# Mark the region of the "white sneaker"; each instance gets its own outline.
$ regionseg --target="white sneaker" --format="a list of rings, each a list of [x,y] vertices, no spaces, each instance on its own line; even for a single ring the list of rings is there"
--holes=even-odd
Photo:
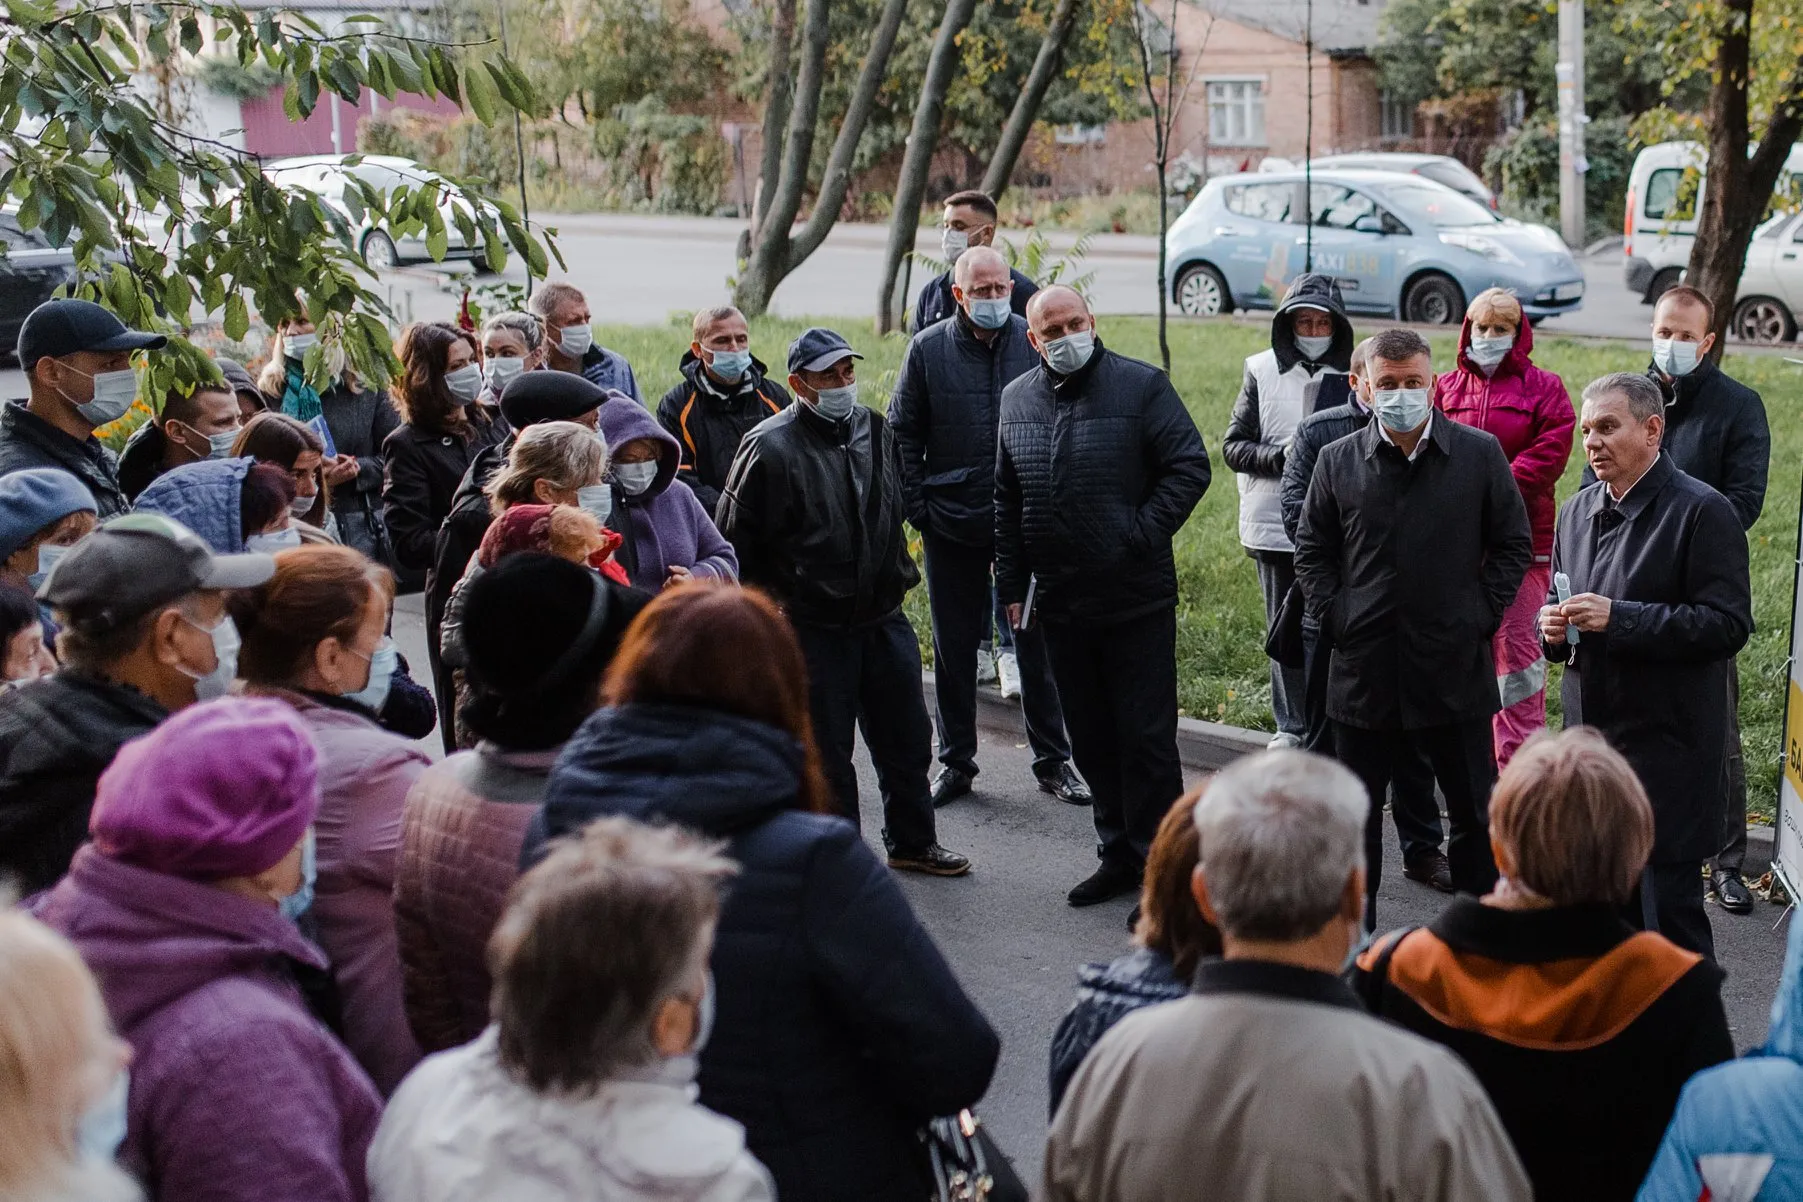
[[[1017,658],[1013,652],[1003,652],[996,657],[996,669],[1000,687],[1001,696],[1005,699],[1014,699],[1020,696],[1021,681]]]
[[[1281,731],[1272,736],[1267,746],[1267,750],[1291,749],[1300,748],[1301,740],[1293,734]]]
[[[979,686],[997,683],[998,676],[996,663],[990,652],[980,649],[977,653],[977,670],[976,681]]]

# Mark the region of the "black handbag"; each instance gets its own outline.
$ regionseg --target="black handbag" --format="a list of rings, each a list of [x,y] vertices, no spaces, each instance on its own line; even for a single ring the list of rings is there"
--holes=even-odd
[[[934,1119],[919,1133],[929,1155],[934,1191],[933,1202],[1028,1202],[1028,1191],[979,1118],[966,1108],[954,1116]]]
[[[1280,604],[1278,612],[1268,631],[1265,646],[1267,657],[1282,665],[1294,669],[1303,669],[1307,663],[1302,629],[1306,602],[1299,582],[1293,582]]]

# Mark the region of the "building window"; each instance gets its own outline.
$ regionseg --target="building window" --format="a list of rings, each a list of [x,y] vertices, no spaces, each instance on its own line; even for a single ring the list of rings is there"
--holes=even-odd
[[[1265,100],[1262,80],[1250,79],[1206,80],[1206,92],[1209,115],[1210,143],[1216,146],[1248,146],[1261,147],[1266,144],[1265,123]]]
[[[1387,91],[1380,94],[1380,136],[1387,139],[1409,138],[1414,136],[1414,104]]]

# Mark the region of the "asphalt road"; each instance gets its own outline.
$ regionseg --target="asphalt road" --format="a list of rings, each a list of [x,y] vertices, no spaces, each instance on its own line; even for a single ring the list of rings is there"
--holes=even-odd
[[[569,268],[553,274],[579,286],[587,296],[596,322],[659,324],[729,300],[740,222],[724,219],[607,214],[547,216]],[[772,310],[781,315],[872,319],[887,233],[885,226],[839,224],[818,251],[776,289]],[[1103,235],[1094,239],[1078,270],[1093,274],[1090,290],[1098,313],[1105,316],[1156,313],[1156,238],[1132,235]],[[1618,250],[1584,260],[1588,294],[1583,311],[1544,322],[1543,333],[1645,339],[1651,314],[1624,287]],[[466,281],[479,285],[493,277],[470,277],[468,264],[414,266],[381,277],[376,286],[400,321],[454,318]],[[0,400],[24,396],[23,375],[10,366],[0,370]],[[916,240],[917,252],[936,257],[940,253],[937,230],[925,229]],[[1074,236],[1057,232],[1048,235],[1054,260],[1070,249]],[[922,268],[912,273],[910,297],[931,277]],[[517,260],[504,274],[513,283],[525,282]],[[1384,324],[1382,319],[1359,319],[1360,326]],[[1267,317],[1248,313],[1246,320],[1264,322]],[[1023,242],[1023,231],[1004,235]]]
[[[1078,965],[1113,958],[1127,950],[1128,898],[1080,911],[1065,904],[1065,891],[1094,868],[1094,836],[1088,811],[1059,803],[1037,789],[1025,743],[999,732],[983,731],[975,793],[940,811],[940,842],[973,858],[976,867],[968,877],[950,880],[901,875],[902,886],[970,993],[1002,1036],[1003,1054],[990,1091],[977,1109],[1030,1184],[1038,1173],[1046,1127],[1048,1049],[1054,1028],[1073,1000]],[[1783,930],[1774,930],[1780,911],[1761,902],[1754,915],[1738,919],[1711,906],[1720,960],[1729,972],[1723,997],[1737,1046],[1743,1050],[1762,1041],[1784,954]],[[1443,896],[1403,878],[1394,840],[1390,841],[1378,909],[1382,929],[1428,923],[1444,904]],[[394,635],[411,662],[424,672],[423,627],[417,596],[399,604]],[[859,765],[867,838],[874,843],[882,821],[874,778],[861,751]]]

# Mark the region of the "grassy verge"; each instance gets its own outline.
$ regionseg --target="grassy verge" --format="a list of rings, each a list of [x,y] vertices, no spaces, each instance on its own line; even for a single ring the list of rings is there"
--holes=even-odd
[[[1215,481],[1176,541],[1181,596],[1178,641],[1180,703],[1185,714],[1258,729],[1271,729],[1269,678],[1262,650],[1263,610],[1253,568],[1238,543],[1236,490],[1217,453],[1245,358],[1266,343],[1260,328],[1225,322],[1181,321],[1171,325],[1173,379],[1194,415],[1214,458]],[[1762,393],[1771,419],[1774,442],[1770,491],[1763,516],[1750,533],[1753,596],[1757,631],[1741,658],[1741,716],[1752,807],[1769,819],[1777,792],[1803,448],[1803,426],[1793,419],[1800,369],[1775,356],[1729,354],[1726,370]],[[688,340],[686,319],[679,325],[600,328],[600,341],[629,358],[651,404],[677,379],[676,364]],[[1583,383],[1613,370],[1643,370],[1648,355],[1643,347],[1552,338],[1536,346],[1536,362],[1562,376],[1575,394]],[[865,402],[881,407],[886,401],[905,342],[900,336],[879,338],[860,322],[846,321],[838,325],[867,358],[861,373]],[[1118,352],[1157,361],[1156,322],[1146,318],[1107,318],[1099,325],[1103,339]],[[753,325],[753,352],[771,364],[781,363],[787,343],[809,322],[766,318]],[[908,609],[931,657],[924,590],[915,590]],[[1561,501],[1575,491],[1583,462],[1576,451],[1558,490]],[[1454,341],[1450,335],[1433,339],[1437,363],[1450,363]],[[1556,677],[1550,702],[1557,715]]]

